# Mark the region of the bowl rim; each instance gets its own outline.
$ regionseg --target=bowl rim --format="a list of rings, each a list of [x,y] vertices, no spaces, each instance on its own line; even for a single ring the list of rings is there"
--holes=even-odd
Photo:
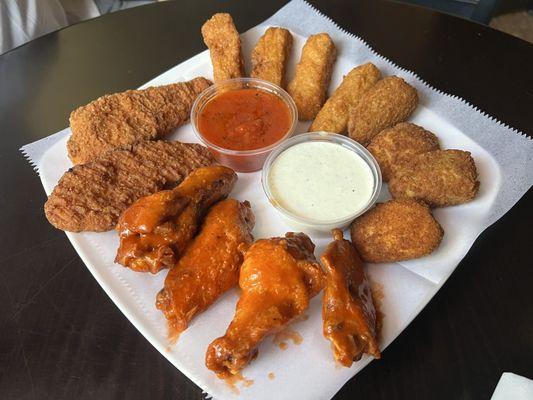
[[[298,112],[297,107],[292,97],[282,88],[272,83],[262,79],[244,77],[230,79],[215,83],[202,91],[195,100],[191,108],[190,120],[195,136],[206,146],[220,153],[231,155],[252,155],[261,154],[270,151],[279,145],[288,138],[293,135],[298,123]],[[291,125],[287,132],[277,141],[267,146],[256,149],[248,150],[237,150],[229,149],[216,145],[205,138],[197,127],[196,117],[202,112],[199,108],[202,101],[209,96],[209,99],[204,103],[206,104],[215,97],[218,89],[237,84],[242,83],[247,85],[254,84],[258,86],[251,86],[251,88],[263,90],[279,97],[288,106],[291,117]]]
[[[379,165],[374,157],[364,146],[352,139],[343,135],[322,131],[315,131],[295,135],[287,140],[270,153],[264,163],[261,175],[261,181],[264,192],[270,204],[285,217],[294,221],[300,224],[312,227],[324,227],[334,225],[344,225],[360,216],[370,209],[376,202],[381,192],[382,184],[382,177]],[[329,220],[319,220],[301,216],[290,211],[284,207],[277,201],[270,188],[269,177],[271,168],[278,156],[291,147],[305,142],[327,142],[340,145],[359,155],[366,163],[370,167],[374,180],[374,185],[372,194],[365,206],[348,216]]]

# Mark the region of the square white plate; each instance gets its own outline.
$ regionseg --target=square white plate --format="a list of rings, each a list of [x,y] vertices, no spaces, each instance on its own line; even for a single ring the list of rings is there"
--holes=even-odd
[[[166,270],[156,275],[136,273],[113,262],[118,244],[118,237],[114,231],[103,233],[66,233],[72,244],[100,285],[134,326],[174,365],[205,391],[217,398],[272,399],[298,398],[313,399],[326,399],[332,397],[345,382],[371,361],[370,357],[364,357],[349,369],[338,367],[334,362],[329,343],[322,337],[321,312],[321,294],[313,300],[307,314],[309,319],[295,323],[290,327],[302,334],[303,342],[299,345],[290,344],[283,352],[268,337],[259,348],[259,356],[244,370],[243,375],[254,382],[251,386],[233,390],[224,382],[216,378],[204,365],[205,350],[211,341],[223,334],[233,315],[238,293],[237,289],[231,290],[207,311],[194,320],[175,345],[168,345],[165,317],[155,307],[155,295],[162,288]],[[382,338],[382,349],[391,343],[423,308],[444,283],[486,225],[486,219],[500,187],[501,175],[499,167],[493,157],[451,123],[434,114],[426,99],[421,98],[421,103],[411,121],[423,126],[433,132],[439,137],[442,148],[457,148],[470,151],[477,164],[481,185],[478,197],[473,201],[463,205],[435,210],[435,215],[446,233],[441,246],[430,256],[401,263],[368,265],[367,270],[372,280],[382,285],[384,297],[382,307],[384,315]],[[240,200],[249,200],[256,216],[255,238],[278,236],[291,230],[269,204],[263,193],[259,173],[239,174],[239,181],[231,196]],[[60,177],[72,165],[67,157],[65,137],[51,147],[43,157],[39,171],[45,191],[50,194]],[[190,79],[199,75],[212,78],[209,54],[205,51],[164,73],[143,86],[161,85]],[[335,88],[341,81],[343,75],[356,65],[340,53],[336,62],[330,88]],[[265,29],[264,25],[242,34],[244,56],[248,61],[251,49]],[[168,139],[188,142],[198,142],[188,124],[176,130]],[[293,50],[287,78],[291,77],[305,39],[295,34]],[[310,235],[317,246],[316,253],[318,257],[330,238]],[[297,132],[305,132],[308,124],[300,123]],[[389,196],[385,184],[381,198],[386,200]],[[376,58],[373,62],[380,68],[380,61]],[[270,372],[274,373],[275,379],[267,378]]]

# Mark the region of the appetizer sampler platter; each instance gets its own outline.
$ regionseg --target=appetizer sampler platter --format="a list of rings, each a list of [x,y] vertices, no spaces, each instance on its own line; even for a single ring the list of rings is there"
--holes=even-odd
[[[282,349],[270,336],[259,347],[259,356],[242,371],[246,381],[254,384],[240,384],[237,392],[205,367],[205,353],[207,346],[216,338],[223,335],[233,316],[238,295],[238,289],[232,289],[207,310],[195,318],[174,344],[169,342],[166,321],[163,315],[155,306],[155,297],[163,286],[166,273],[153,274],[141,274],[114,263],[119,240],[116,231],[100,232],[66,233],[74,247],[91,272],[109,296],[136,327],[171,363],[207,392],[217,398],[283,399],[287,388],[296,385],[302,398],[329,398],[351,377],[371,361],[371,357],[365,356],[350,368],[340,368],[333,359],[330,344],[322,335],[321,294],[313,298],[303,318],[291,324],[290,329],[297,332],[303,341],[297,344],[286,338],[288,345]],[[381,295],[380,310],[383,315],[380,345],[382,350],[393,341],[436,293],[464,256],[477,236],[485,229],[485,218],[498,192],[500,179],[499,167],[491,155],[451,124],[431,111],[431,106],[421,99],[417,109],[409,120],[436,134],[442,149],[454,148],[469,151],[476,162],[480,189],[475,200],[458,206],[434,209],[433,213],[445,232],[439,247],[428,256],[407,261],[366,265],[366,272]],[[284,235],[287,231],[293,231],[271,205],[263,192],[260,172],[240,173],[237,184],[229,196],[240,201],[249,200],[255,215],[254,237],[258,239]],[[199,76],[213,79],[209,52],[205,51],[166,72],[145,84],[142,88],[190,80]],[[73,165],[66,154],[66,137],[53,145],[43,158],[40,175],[47,194],[51,193],[63,173]],[[334,67],[330,89],[337,87],[345,74],[355,66],[340,50]],[[249,61],[251,50],[267,27],[263,26],[250,30],[241,36],[244,58]],[[199,143],[190,124],[186,124],[164,139],[192,143]],[[286,76],[292,77],[302,47],[306,39],[293,32],[294,42]],[[331,234],[307,232],[316,245],[315,254],[319,257],[327,244],[331,242]],[[339,384],[335,390],[320,385],[325,375]],[[295,134],[306,132],[310,122],[299,122]],[[385,184],[377,201],[387,201],[390,197]]]

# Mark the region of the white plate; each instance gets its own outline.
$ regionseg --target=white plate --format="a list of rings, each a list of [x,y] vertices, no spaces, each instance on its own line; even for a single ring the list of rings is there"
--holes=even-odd
[[[226,384],[215,377],[204,365],[205,350],[212,340],[223,334],[232,317],[238,295],[236,289],[230,291],[208,310],[194,320],[175,345],[168,345],[165,317],[155,307],[155,295],[162,288],[166,270],[156,275],[137,273],[113,263],[119,239],[114,231],[104,233],[66,233],[72,244],[88,268],[105,291],[136,328],[174,365],[204,390],[216,398],[275,399],[294,398],[295,389],[301,399],[328,399],[349,379],[367,364],[371,358],[365,357],[350,369],[338,367],[334,362],[329,343],[323,338],[320,309],[321,294],[313,300],[307,314],[309,319],[292,324],[304,340],[300,345],[290,345],[284,352],[272,343],[272,338],[267,338],[260,347],[258,358],[244,370],[243,375],[255,381],[251,386],[239,388],[239,395]],[[498,192],[501,180],[499,167],[491,155],[447,121],[432,112],[422,97],[420,106],[411,120],[434,132],[439,137],[442,148],[457,148],[470,151],[477,164],[481,186],[478,197],[468,204],[435,210],[435,215],[446,232],[441,246],[430,256],[402,263],[369,265],[367,270],[372,280],[382,285],[384,296],[382,308],[384,315],[382,338],[382,349],[391,343],[423,308],[450,275],[486,225],[486,218]],[[239,174],[239,181],[231,196],[240,200],[249,200],[256,216],[255,238],[278,236],[291,230],[266,200],[260,185],[260,173]],[[208,51],[206,51],[171,69],[142,86],[160,85],[190,79],[200,75],[211,78],[212,74]],[[67,157],[65,137],[49,149],[42,159],[40,174],[45,191],[49,194],[61,176],[72,165]],[[336,63],[331,88],[337,87],[343,77],[354,65],[340,53]],[[251,49],[265,28],[259,26],[242,35],[244,53],[247,60]],[[170,138],[186,142],[198,142],[188,124],[176,130]],[[288,75],[292,75],[305,38],[296,35]],[[330,238],[313,236],[318,257]],[[307,125],[299,123],[298,132],[305,132]],[[381,199],[389,198],[385,185]],[[276,375],[274,379],[267,378],[270,371]]]

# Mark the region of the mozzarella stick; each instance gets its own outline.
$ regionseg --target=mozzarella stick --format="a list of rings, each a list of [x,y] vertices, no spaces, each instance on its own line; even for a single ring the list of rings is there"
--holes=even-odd
[[[276,27],[270,27],[259,40],[252,52],[251,58],[252,66],[251,77],[254,78],[264,79],[281,87],[284,85],[284,78],[287,61],[291,50],[293,39],[291,33],[287,29]]]
[[[359,99],[351,109],[348,124],[348,131],[350,137],[365,146],[381,131],[406,120],[411,115],[418,105],[418,96],[415,88],[408,84],[402,79],[396,76],[390,76],[379,81],[365,93]]]
[[[319,34],[310,36],[303,47],[301,57],[296,69],[295,76],[288,86],[288,92],[293,98],[297,106],[300,121],[313,120],[326,100],[327,89],[329,85],[331,77],[333,65],[336,58],[336,48],[330,37],[327,33],[321,33]]]
[[[323,131],[342,134],[346,132],[349,115],[349,109],[354,106],[358,99],[380,79],[381,75],[379,70],[373,63],[367,63],[353,69],[344,77],[342,82],[337,88],[321,109],[310,127],[309,131]]]
[[[201,28],[202,35],[205,43],[209,49],[213,68],[214,81],[217,82],[229,79],[242,77],[245,75],[244,70],[244,63],[241,51],[241,43],[238,31],[236,29],[230,14],[224,13],[217,13],[210,18]]]

